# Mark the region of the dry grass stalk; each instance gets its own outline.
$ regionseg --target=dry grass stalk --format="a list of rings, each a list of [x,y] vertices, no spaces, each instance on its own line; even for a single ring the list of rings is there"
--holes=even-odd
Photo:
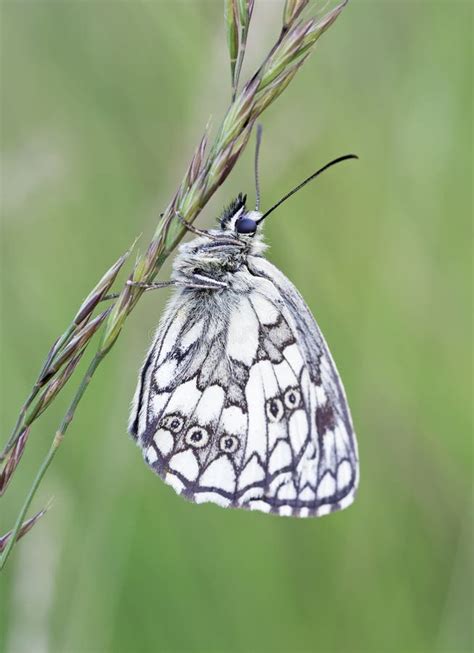
[[[248,143],[254,124],[261,114],[285,89],[313,50],[318,39],[340,14],[348,0],[342,2],[319,18],[300,19],[301,12],[308,6],[308,0],[285,0],[281,31],[275,43],[254,75],[239,89],[239,82],[255,0],[224,0],[226,30],[230,61],[232,101],[211,147],[207,128],[194,153],[181,183],[160,219],[155,233],[145,253],[138,258],[127,280],[146,285],[152,281],[185,234],[185,228],[176,217],[177,212],[192,224],[218,187],[224,182]],[[39,469],[12,530],[0,540],[3,551],[0,568],[4,566],[15,542],[31,528],[46,511],[41,509],[32,519],[24,521],[28,508],[47,469],[62,442],[76,409],[96,370],[119,336],[126,320],[145,290],[125,282],[118,294],[108,295],[133,247],[112,265],[82,303],[69,327],[53,344],[27,400],[20,411],[17,422],[0,458],[3,468],[0,474],[0,486],[4,492],[19,462],[33,423],[50,405],[69,380],[95,334],[100,331],[99,345],[60,425],[49,450]],[[113,304],[93,317],[99,302],[112,298]]]

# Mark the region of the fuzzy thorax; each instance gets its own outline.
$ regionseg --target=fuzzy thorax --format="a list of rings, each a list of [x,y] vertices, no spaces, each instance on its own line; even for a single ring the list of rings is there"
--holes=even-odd
[[[227,230],[215,229],[209,231],[211,238],[202,236],[180,246],[178,253],[173,265],[173,279],[181,282],[192,281],[196,275],[203,275],[212,279],[222,281],[230,281],[231,277],[246,265],[248,256],[257,256],[262,254],[267,247],[263,240],[261,232],[253,235],[238,234],[232,229]]]

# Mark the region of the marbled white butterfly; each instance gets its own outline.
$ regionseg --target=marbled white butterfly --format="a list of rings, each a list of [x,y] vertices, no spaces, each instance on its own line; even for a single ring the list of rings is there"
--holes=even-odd
[[[173,283],[176,287],[140,373],[129,428],[144,454],[145,461],[177,492],[196,503],[213,502],[220,505],[302,517],[321,516],[351,505],[358,485],[358,462],[357,445],[344,390],[328,347],[307,305],[293,284],[262,255],[265,249],[259,224],[290,195],[332,164],[354,156],[349,154],[334,161],[312,175],[264,214],[258,211],[259,195],[256,163],[257,211],[247,211],[245,196],[239,195],[221,215],[220,228],[204,232],[187,225],[199,237],[181,246],[173,267]],[[261,135],[257,139],[256,161]]]

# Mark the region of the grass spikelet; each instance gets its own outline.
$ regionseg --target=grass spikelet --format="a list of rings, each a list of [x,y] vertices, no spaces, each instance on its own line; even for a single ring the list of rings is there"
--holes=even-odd
[[[95,334],[100,334],[98,347],[73,392],[71,401],[20,509],[13,529],[0,539],[1,558],[0,568],[4,567],[17,540],[29,531],[45,513],[45,508],[25,522],[25,516],[42,480],[64,439],[79,404],[102,361],[115,345],[128,317],[143,294],[144,288],[126,282],[145,284],[152,282],[185,233],[185,228],[176,217],[177,210],[186,221],[192,223],[230,173],[247,145],[255,122],[286,88],[313,51],[318,38],[331,26],[346,4],[346,0],[320,17],[300,18],[302,11],[309,6],[308,0],[287,0],[284,7],[281,30],[275,42],[253,75],[238,89],[254,7],[254,0],[224,0],[225,26],[231,73],[231,103],[211,144],[208,127],[192,156],[179,185],[159,219],[156,230],[145,252],[139,257],[122,285],[117,284],[118,276],[128,260],[132,247],[108,269],[82,302],[68,328],[55,341],[27,398],[20,411],[14,429],[3,450],[0,460],[4,462],[0,478],[0,493],[4,493],[15,472],[28,440],[32,425],[69,383],[78,364],[85,354]],[[106,299],[113,303],[107,308],[99,312],[98,307]],[[118,285],[118,292],[107,294]]]

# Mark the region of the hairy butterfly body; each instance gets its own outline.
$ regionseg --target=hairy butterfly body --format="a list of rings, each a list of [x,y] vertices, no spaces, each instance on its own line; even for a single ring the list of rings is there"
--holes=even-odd
[[[244,197],[240,196],[224,211],[219,229],[212,230],[181,246],[173,268],[173,280],[177,287],[167,307],[141,371],[129,427],[151,468],[179,493],[196,503],[211,502],[227,507],[238,507],[291,516],[320,516],[351,505],[358,485],[358,464],[357,445],[344,390],[327,345],[306,303],[291,282],[262,255],[265,249],[258,225],[275,207],[263,215],[257,211],[247,211]]]

